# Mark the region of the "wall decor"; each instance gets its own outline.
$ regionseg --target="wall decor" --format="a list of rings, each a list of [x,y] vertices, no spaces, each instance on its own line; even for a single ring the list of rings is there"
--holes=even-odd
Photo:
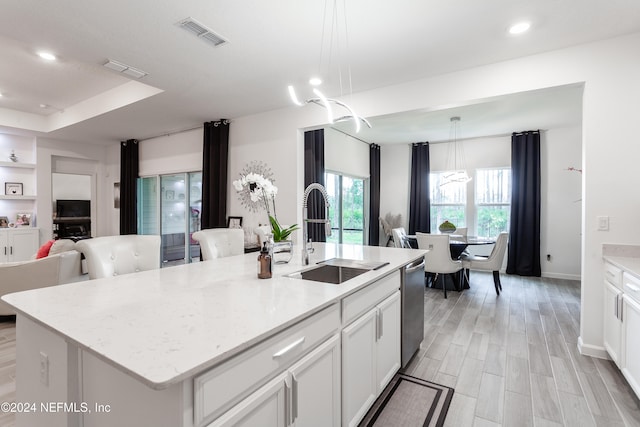
[[[16,214],[16,218],[15,225],[18,226],[30,226],[31,224],[31,213],[18,213]]]
[[[254,160],[246,164],[239,174],[241,178],[251,174],[260,175],[274,183],[273,174],[272,170],[264,161]],[[240,191],[237,191],[238,199],[243,207],[252,212],[256,213],[260,210],[262,210],[264,205],[261,203],[256,203],[251,198],[251,190],[248,185]]]
[[[5,182],[5,195],[23,195],[23,184],[21,183]]]
[[[243,218],[239,216],[229,216],[228,219],[227,224],[227,228],[238,228],[238,229],[242,228],[242,220]]]
[[[4,216],[0,216],[0,228],[8,228],[9,226],[9,222],[8,217]]]

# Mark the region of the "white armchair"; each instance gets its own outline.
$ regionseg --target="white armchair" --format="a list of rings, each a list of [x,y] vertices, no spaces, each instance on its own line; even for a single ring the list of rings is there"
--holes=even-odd
[[[102,278],[160,268],[160,252],[161,240],[160,236],[138,235],[122,235],[120,236],[108,236],[82,240],[76,243],[76,249],[84,254],[90,279]]]
[[[198,241],[200,245],[203,261],[218,258],[242,254],[244,253],[244,231],[241,229],[225,228],[216,228],[203,230],[193,233],[192,238]]]
[[[0,264],[0,296],[11,293],[47,287],[83,280],[80,265],[80,253],[75,250],[71,250],[39,259],[12,263]],[[0,315],[12,315],[16,314],[14,309],[3,301],[0,301]]]

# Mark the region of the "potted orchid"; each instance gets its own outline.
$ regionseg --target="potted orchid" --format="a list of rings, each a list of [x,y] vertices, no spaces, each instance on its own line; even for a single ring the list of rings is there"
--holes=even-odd
[[[266,178],[262,175],[254,173],[249,173],[245,175],[241,175],[240,179],[233,181],[233,186],[237,192],[248,192],[249,200],[255,204],[264,206],[268,216],[270,224],[274,242],[279,242],[286,241],[294,230],[300,228],[295,224],[289,227],[283,228],[277,220],[276,211],[275,199],[278,189],[270,179]],[[273,216],[271,208],[273,206]]]

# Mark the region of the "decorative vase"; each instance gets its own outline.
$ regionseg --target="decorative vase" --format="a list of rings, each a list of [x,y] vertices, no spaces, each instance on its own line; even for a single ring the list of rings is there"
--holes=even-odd
[[[292,259],[293,255],[293,242],[289,240],[284,241],[276,242],[273,243],[272,257],[272,261],[276,264],[281,264],[288,263]]]
[[[451,233],[455,232],[456,228],[455,225],[446,220],[439,226],[439,231],[442,233]]]

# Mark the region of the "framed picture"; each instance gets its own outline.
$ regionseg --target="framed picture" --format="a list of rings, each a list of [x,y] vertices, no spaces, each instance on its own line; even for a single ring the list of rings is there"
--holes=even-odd
[[[16,217],[15,226],[19,227],[24,226],[30,226],[31,224],[31,213],[17,213]]]
[[[9,226],[9,222],[8,217],[4,216],[0,216],[0,228],[8,228]]]
[[[19,183],[5,182],[5,195],[23,195],[23,184]]]
[[[229,216],[228,219],[227,227],[230,228],[242,228],[242,221],[243,217],[231,216]]]

